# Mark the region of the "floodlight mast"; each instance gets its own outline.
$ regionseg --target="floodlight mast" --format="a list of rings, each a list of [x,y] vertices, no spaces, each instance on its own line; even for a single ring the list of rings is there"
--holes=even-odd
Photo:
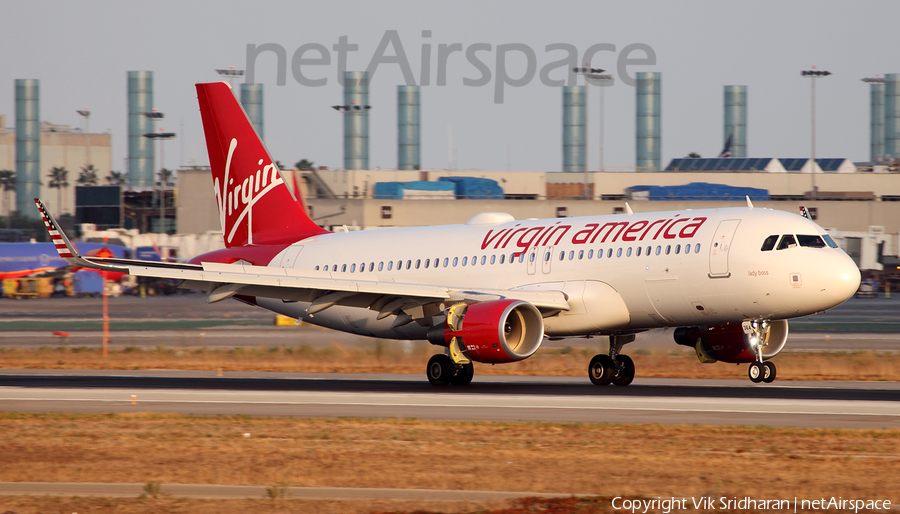
[[[815,176],[816,168],[817,164],[815,155],[816,143],[815,103],[815,86],[816,78],[823,77],[831,75],[831,72],[816,69],[816,66],[812,66],[813,70],[803,70],[800,75],[810,77],[811,81],[811,164],[812,187],[811,196],[813,200],[818,198]]]

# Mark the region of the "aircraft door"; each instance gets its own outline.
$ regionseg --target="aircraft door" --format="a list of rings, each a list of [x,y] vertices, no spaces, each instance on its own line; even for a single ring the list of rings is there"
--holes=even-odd
[[[542,269],[543,274],[549,274],[551,270],[551,266],[553,254],[553,246],[545,247],[541,255]]]
[[[528,253],[526,257],[527,261],[527,272],[529,275],[533,275],[536,273],[536,269],[537,261],[539,257],[537,248],[532,248]]]
[[[283,268],[293,268],[304,245],[293,245],[286,248],[282,257],[281,266]]]
[[[718,226],[710,246],[709,261],[709,278],[726,278],[731,276],[729,269],[729,252],[736,229],[741,220],[722,220]]]

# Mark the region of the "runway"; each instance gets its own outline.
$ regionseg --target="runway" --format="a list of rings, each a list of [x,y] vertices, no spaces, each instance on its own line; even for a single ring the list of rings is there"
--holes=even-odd
[[[900,383],[791,382],[786,381],[764,384],[727,380],[637,379],[630,387],[595,387],[582,377],[477,376],[469,387],[433,388],[421,375],[383,375],[230,373],[220,378],[213,373],[191,372],[50,371],[4,370],[0,372],[0,411],[90,413],[156,412],[201,415],[233,415],[315,417],[412,418],[442,421],[532,421],[691,424],[849,428],[881,428],[900,427]]]

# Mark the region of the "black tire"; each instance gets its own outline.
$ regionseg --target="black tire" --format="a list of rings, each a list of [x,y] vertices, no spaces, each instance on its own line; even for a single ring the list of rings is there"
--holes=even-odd
[[[450,383],[455,386],[465,386],[470,384],[474,376],[474,368],[472,362],[458,366],[456,366],[456,374],[450,379]]]
[[[454,364],[449,356],[442,354],[438,354],[431,357],[426,368],[426,374],[429,381],[433,386],[444,386],[448,385],[453,377],[454,371]]]
[[[757,362],[752,362],[748,370],[748,375],[751,381],[755,383],[759,383],[762,382],[765,376],[765,371],[764,367],[761,363]]]
[[[633,382],[635,374],[635,367],[632,359],[626,355],[619,355],[618,360],[622,367],[621,369],[615,369],[612,379],[612,383],[617,386],[626,386]]]
[[[591,381],[594,385],[601,386],[605,386],[610,384],[615,373],[615,369],[613,361],[608,355],[602,354],[598,354],[592,358],[589,365],[588,374]]]
[[[771,361],[767,361],[763,363],[765,368],[764,371],[764,375],[763,382],[770,383],[774,381],[776,377],[776,366]]]

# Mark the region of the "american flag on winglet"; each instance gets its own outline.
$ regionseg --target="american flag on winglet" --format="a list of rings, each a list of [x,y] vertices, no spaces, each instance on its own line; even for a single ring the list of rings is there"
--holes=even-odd
[[[730,134],[726,142],[722,151],[718,157],[721,158],[732,158],[732,140],[733,134]]]

